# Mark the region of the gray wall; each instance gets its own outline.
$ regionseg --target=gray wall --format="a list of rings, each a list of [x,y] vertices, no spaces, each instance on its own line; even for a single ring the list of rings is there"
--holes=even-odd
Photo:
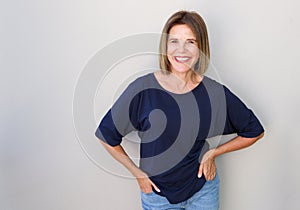
[[[101,94],[116,96],[118,85],[100,87],[95,97],[94,121],[86,124],[86,131],[91,131],[84,140],[74,127],[73,110],[73,96],[84,68],[102,48],[127,36],[149,32],[159,33],[170,14],[180,9],[196,10],[202,15],[207,23],[210,37],[213,69],[208,73],[225,84],[253,109],[264,125],[266,132],[264,139],[248,149],[224,155],[218,158],[217,162],[222,183],[221,190],[221,210],[249,210],[258,209],[268,210],[297,209],[299,195],[299,141],[298,136],[300,91],[297,85],[300,75],[298,68],[300,44],[299,40],[300,32],[299,0],[256,0],[252,1],[230,0],[225,1],[207,0],[196,1],[186,0],[161,1],[157,0],[147,1],[134,0],[120,1],[93,1],[17,0],[5,1],[1,0],[0,5],[0,91],[1,95],[0,130],[0,209],[10,210],[67,209],[112,209],[140,209],[138,185],[125,170],[113,161],[98,144],[93,132],[98,121],[112,102],[111,98],[101,103]],[[153,58],[138,59],[132,63],[124,61],[118,68],[139,63],[144,69],[156,67],[150,65],[151,61],[156,62]],[[124,67],[124,74],[120,73],[111,78],[120,79],[112,83],[117,84],[138,73],[138,68],[129,71]],[[128,149],[134,157],[138,152]],[[94,102],[88,102],[86,108]]]

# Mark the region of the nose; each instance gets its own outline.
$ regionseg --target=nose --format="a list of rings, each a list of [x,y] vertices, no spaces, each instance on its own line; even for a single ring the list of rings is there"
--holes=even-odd
[[[186,46],[185,42],[181,42],[183,41],[179,42],[177,50],[180,52],[185,52],[186,50]]]

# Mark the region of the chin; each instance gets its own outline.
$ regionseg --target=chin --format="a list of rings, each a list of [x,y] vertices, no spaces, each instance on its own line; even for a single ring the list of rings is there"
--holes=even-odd
[[[173,72],[182,73],[186,73],[190,71],[191,70],[191,66],[190,63],[176,63],[171,62],[171,71]]]
[[[173,67],[171,68],[172,72],[185,73],[191,70],[189,69],[191,68],[185,67],[180,67],[182,68],[175,67]]]

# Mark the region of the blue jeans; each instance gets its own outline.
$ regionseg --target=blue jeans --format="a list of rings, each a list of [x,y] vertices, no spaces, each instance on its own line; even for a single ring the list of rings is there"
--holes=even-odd
[[[143,210],[219,210],[219,189],[220,183],[218,173],[217,173],[215,178],[211,181],[207,181],[203,187],[189,199],[183,202],[176,204],[170,204],[166,198],[157,194],[153,192],[146,194],[141,191],[141,197]]]

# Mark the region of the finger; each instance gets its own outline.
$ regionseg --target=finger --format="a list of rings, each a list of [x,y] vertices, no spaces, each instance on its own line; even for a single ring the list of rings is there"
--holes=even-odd
[[[208,176],[207,180],[209,181],[213,180],[213,179],[215,176],[213,172],[211,172]]]
[[[152,186],[150,182],[148,181],[143,182],[145,183],[141,183],[141,187],[140,185],[142,191],[145,193],[149,193],[152,192]]]
[[[201,178],[203,171],[203,164],[201,163],[199,167],[198,174],[198,178]]]
[[[160,192],[160,189],[150,180],[151,185],[154,187],[155,191]]]
[[[208,167],[206,163],[203,167],[203,173],[206,180],[208,179],[208,172],[207,167]]]
[[[207,180],[207,181],[211,181],[215,176],[216,172],[216,168],[212,165],[207,165],[206,169],[205,167],[205,171],[204,173]]]
[[[216,176],[216,167],[214,166],[213,168],[211,180],[213,180]]]
[[[205,172],[207,180],[210,181],[212,180],[213,176],[213,169],[210,164],[206,169],[206,174]]]
[[[143,192],[147,194],[152,192],[152,188],[150,184],[150,187],[145,187],[147,188],[142,189]]]
[[[147,189],[149,188],[145,189],[141,189],[142,192],[146,194],[151,193],[152,192],[152,188]]]

